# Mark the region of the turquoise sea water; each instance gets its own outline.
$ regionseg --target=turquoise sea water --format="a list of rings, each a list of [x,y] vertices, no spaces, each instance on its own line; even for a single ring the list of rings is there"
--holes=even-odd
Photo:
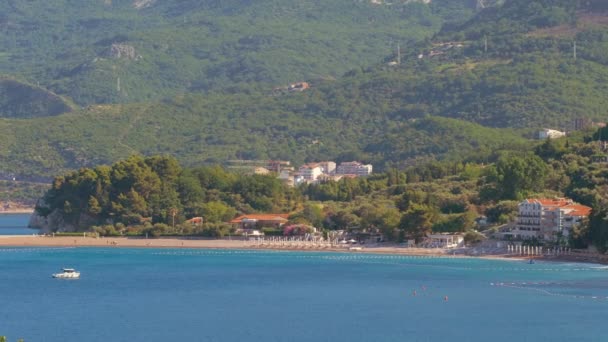
[[[0,335],[7,335],[11,342],[23,337],[27,342],[48,341],[220,341],[224,342],[263,341],[497,341],[606,341],[605,315],[608,311],[608,270],[600,265],[486,260],[305,252],[238,251],[178,249],[66,248],[5,248],[0,248]],[[53,280],[50,275],[63,267],[74,267],[83,273],[80,280]]]
[[[31,214],[0,214],[0,235],[25,235],[38,234],[38,230],[26,228]]]

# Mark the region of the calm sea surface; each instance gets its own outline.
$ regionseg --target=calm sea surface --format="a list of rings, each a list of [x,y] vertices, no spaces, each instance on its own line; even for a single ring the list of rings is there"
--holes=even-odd
[[[25,235],[38,234],[39,231],[35,229],[31,229],[27,228],[28,221],[29,223],[30,214],[0,214],[0,235]]]
[[[510,341],[606,341],[605,316],[608,311],[608,270],[598,265],[538,263],[531,265],[523,262],[375,255],[283,252],[171,249],[54,248],[0,248],[0,335],[7,335],[11,342],[23,337],[26,342],[47,341],[220,341],[224,342],[273,341]],[[80,280],[57,280],[49,276],[62,267],[74,267],[83,273]]]

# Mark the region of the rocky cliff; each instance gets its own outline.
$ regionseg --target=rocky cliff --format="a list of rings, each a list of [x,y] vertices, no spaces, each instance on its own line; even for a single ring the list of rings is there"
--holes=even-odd
[[[81,231],[78,227],[89,227],[95,225],[97,222],[89,216],[81,214],[77,221],[77,224],[66,222],[63,215],[58,211],[56,210],[45,217],[35,212],[31,215],[28,224],[29,228],[39,229],[42,234],[54,232],[72,232]]]

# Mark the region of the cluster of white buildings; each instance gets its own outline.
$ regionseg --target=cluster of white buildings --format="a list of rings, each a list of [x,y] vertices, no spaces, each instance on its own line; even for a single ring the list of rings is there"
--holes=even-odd
[[[289,161],[275,160],[229,160],[227,163],[227,168],[234,171],[249,174],[254,174],[265,175],[273,173],[278,175],[278,178],[292,186],[304,183],[314,183],[333,180],[336,181],[345,177],[350,178],[363,177],[371,175],[374,167],[370,164],[364,164],[357,161],[343,162],[338,165],[332,161],[325,161],[308,163],[301,166],[297,169],[293,167]]]
[[[294,176],[294,180],[295,184],[308,183],[313,183],[331,180],[338,180],[344,177],[349,177],[351,178],[369,176],[373,170],[372,164],[364,164],[356,161],[348,162],[343,162],[338,165],[332,161],[324,161],[320,162],[308,163],[300,166]]]
[[[541,241],[556,242],[560,237],[567,238],[571,232],[572,228],[579,224],[590,215],[592,208],[575,203],[571,199],[561,198],[553,199],[528,199],[522,202],[518,206],[518,216],[514,228],[504,236],[519,239],[536,239]]]

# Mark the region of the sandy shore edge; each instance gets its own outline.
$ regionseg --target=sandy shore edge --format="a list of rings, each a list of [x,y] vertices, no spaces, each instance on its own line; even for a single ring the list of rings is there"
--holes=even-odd
[[[256,246],[252,241],[221,239],[193,239],[171,238],[157,238],[153,239],[120,237],[104,238],[80,237],[55,237],[31,235],[0,236],[0,246],[7,247],[91,247],[132,248],[185,248],[218,249],[263,250],[271,250],[325,252],[404,255],[434,257],[469,258],[499,259],[508,260],[527,260],[531,257],[505,254],[488,254],[476,255],[454,254],[454,250],[443,249],[409,248],[393,246],[364,247],[360,250],[350,250],[346,248],[303,248],[271,246]],[[562,256],[563,257],[534,257],[538,259],[557,261],[570,261],[590,263],[604,263],[603,260]]]
[[[4,210],[0,211],[0,215],[4,215],[21,214],[32,214],[34,213],[34,209],[32,208],[20,208],[18,209],[14,209]]]

